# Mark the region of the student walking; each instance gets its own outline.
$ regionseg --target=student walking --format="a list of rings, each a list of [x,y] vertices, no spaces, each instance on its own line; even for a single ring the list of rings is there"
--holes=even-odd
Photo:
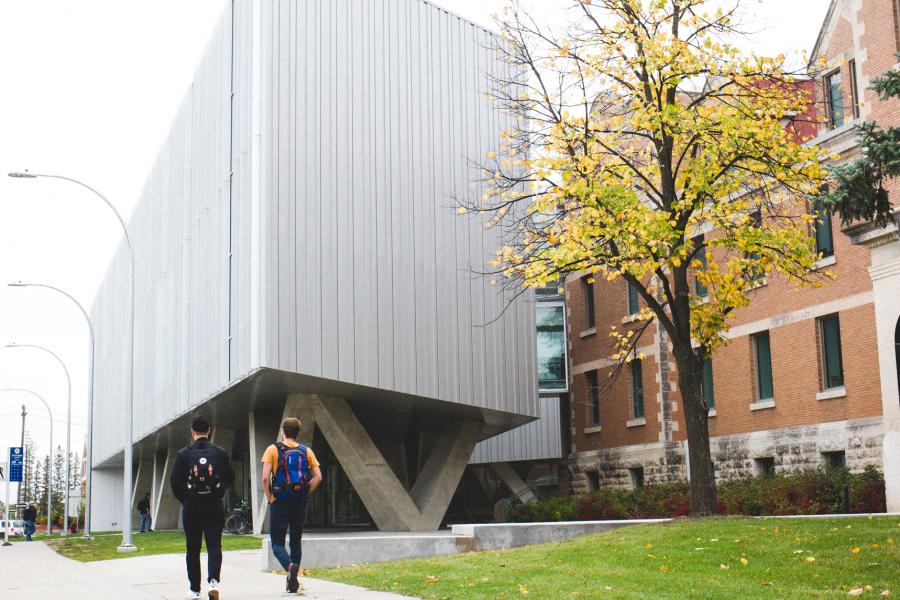
[[[26,541],[32,541],[32,537],[36,529],[36,524],[37,512],[35,507],[29,503],[23,512],[24,528],[24,532],[26,537]]]
[[[221,540],[225,517],[222,497],[235,479],[228,454],[220,447],[210,443],[211,427],[209,422],[204,416],[198,416],[193,419],[191,426],[192,443],[179,451],[173,469],[170,481],[172,492],[182,504],[182,516],[186,545],[186,565],[190,584],[189,599],[199,599],[201,590],[200,550],[202,541],[205,537],[208,558],[207,579],[209,586],[208,600],[219,600],[219,588],[222,560]]]
[[[140,515],[140,533],[152,532],[152,518],[150,510],[150,499],[151,495],[148,491],[145,496],[137,503],[137,509]]]
[[[319,464],[313,451],[296,440],[301,426],[300,419],[288,418],[281,425],[282,441],[269,446],[262,457],[262,483],[264,492],[269,503],[270,533],[272,552],[287,572],[286,591],[296,593],[299,589],[299,572],[302,555],[301,546],[302,533],[305,522],[309,495],[320,485],[322,478]],[[285,549],[286,534],[290,534],[290,553]]]

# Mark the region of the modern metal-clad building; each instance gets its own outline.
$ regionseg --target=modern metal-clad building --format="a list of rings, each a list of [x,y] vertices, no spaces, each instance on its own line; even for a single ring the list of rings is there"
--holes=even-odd
[[[215,440],[231,452],[240,477],[228,499],[250,499],[258,531],[266,515],[256,469],[262,449],[274,440],[282,416],[297,416],[304,420],[303,438],[320,453],[327,483],[311,508],[311,520],[322,524],[372,521],[382,529],[414,530],[438,527],[476,442],[538,417],[533,306],[529,294],[514,299],[476,273],[492,258],[500,236],[477,219],[456,215],[454,198],[481,193],[474,162],[497,145],[510,117],[490,108],[485,97],[500,69],[493,34],[422,0],[235,0],[229,2],[129,225],[136,258],[136,304],[134,421],[136,496],[151,490],[158,528],[177,525],[177,507],[166,486],[175,451],[186,443],[188,418],[197,411],[210,415],[216,427]],[[112,264],[91,310],[97,334],[94,528],[113,527],[120,513],[122,448],[126,441],[123,401],[128,395],[128,260],[123,248]]]

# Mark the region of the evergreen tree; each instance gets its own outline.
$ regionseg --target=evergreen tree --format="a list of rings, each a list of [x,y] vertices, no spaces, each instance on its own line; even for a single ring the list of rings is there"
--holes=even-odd
[[[822,198],[826,206],[840,215],[844,224],[859,220],[871,220],[880,225],[885,225],[891,221],[893,208],[884,185],[887,180],[900,176],[900,127],[890,126],[885,128],[872,121],[868,121],[856,127],[861,157],[846,163],[829,168],[832,181],[831,189]],[[891,70],[872,80],[872,88],[883,102],[900,96],[900,72]]]
[[[36,483],[35,478],[38,459],[34,442],[27,431],[26,434],[26,443],[23,488],[23,502],[35,504],[36,500]]]

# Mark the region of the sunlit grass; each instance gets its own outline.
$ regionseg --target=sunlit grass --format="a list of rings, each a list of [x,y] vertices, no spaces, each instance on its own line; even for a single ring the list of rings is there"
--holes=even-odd
[[[508,550],[332,569],[311,569],[311,576],[430,599],[537,598],[585,599],[590,598],[764,598],[779,599],[846,598],[855,596],[881,598],[884,592],[900,597],[900,517],[785,519],[724,518],[677,521],[663,525],[633,526],[568,542]]]

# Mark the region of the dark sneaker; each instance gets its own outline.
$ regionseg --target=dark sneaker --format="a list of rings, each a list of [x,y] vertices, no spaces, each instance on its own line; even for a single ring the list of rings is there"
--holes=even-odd
[[[289,567],[288,573],[287,588],[290,593],[296,593],[299,589],[299,584],[298,575],[300,567],[299,564],[291,563]]]

